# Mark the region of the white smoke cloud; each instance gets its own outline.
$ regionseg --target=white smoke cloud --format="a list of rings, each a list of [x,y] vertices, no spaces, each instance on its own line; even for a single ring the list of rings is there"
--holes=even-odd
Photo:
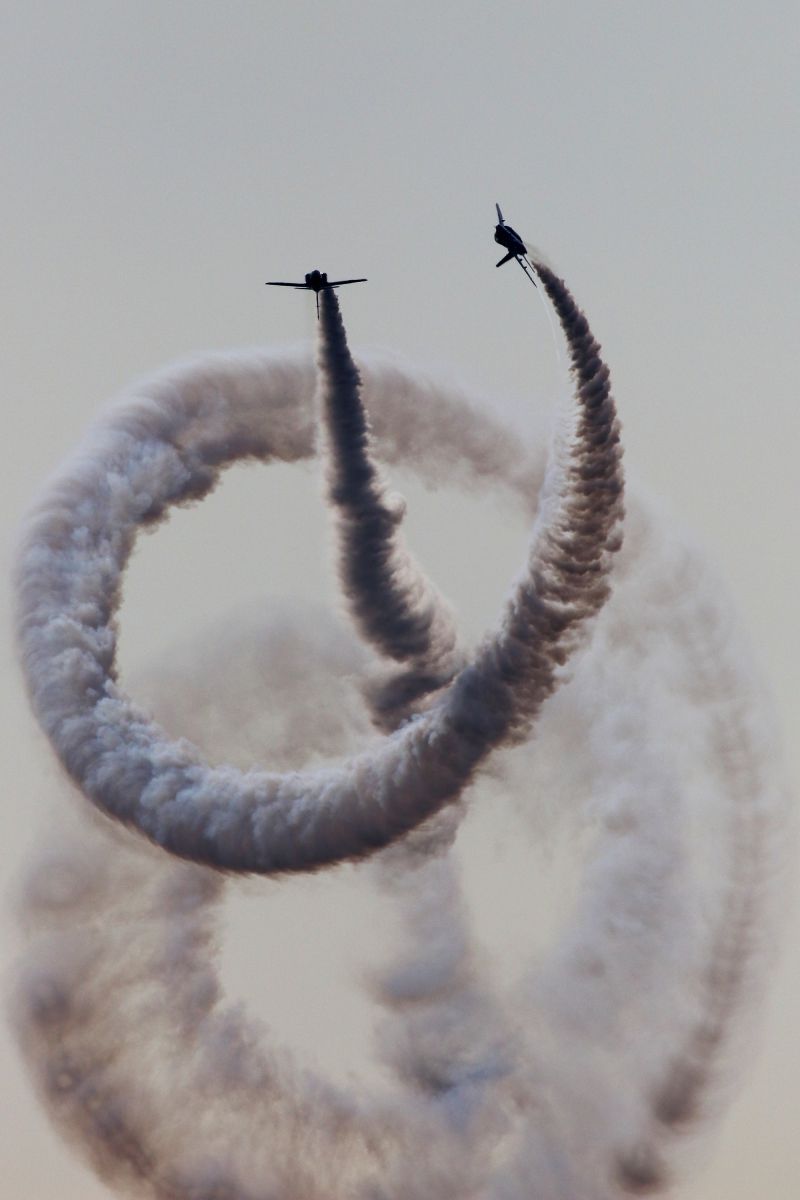
[[[696,551],[673,536],[645,504],[629,501],[624,550],[619,553],[619,453],[606,372],[584,319],[544,264],[536,264],[567,332],[577,384],[577,408],[564,426],[549,468],[449,391],[378,361],[361,364],[362,392],[381,456],[430,476],[450,472],[471,487],[507,487],[526,510],[544,484],[528,564],[512,594],[503,625],[425,711],[382,739],[369,734],[370,707],[353,681],[364,671],[364,654],[339,631],[315,637],[315,672],[292,674],[292,653],[305,639],[303,622],[286,617],[259,637],[259,651],[280,688],[285,719],[270,726],[275,768],[269,773],[210,766],[120,692],[114,679],[114,610],[136,527],[161,519],[168,505],[202,498],[228,462],[247,457],[294,461],[314,451],[313,372],[304,361],[260,354],[209,358],[154,378],[113,410],[53,485],[30,521],[20,568],[20,641],[36,712],[70,774],[97,805],[181,854],[230,870],[302,870],[366,853],[431,818],[359,869],[398,907],[403,932],[393,960],[367,982],[382,1016],[378,1049],[393,1088],[368,1096],[333,1086],[291,1060],[250,1017],[226,1002],[215,964],[215,912],[226,890],[225,875],[206,866],[181,863],[86,814],[30,870],[19,909],[30,940],[13,1010],[21,1044],[48,1109],[105,1178],[121,1189],[174,1200],[358,1197],[609,1198],[666,1188],[687,1133],[703,1127],[738,1056],[742,1013],[761,976],[784,810],[768,717],[721,589]],[[471,811],[490,806],[497,792],[514,788],[533,839],[562,802],[585,830],[586,853],[574,904],[550,949],[523,951],[513,987],[502,986],[476,939],[461,882],[459,828],[467,782]],[[393,625],[375,630],[358,573],[348,592],[357,622],[381,651],[417,670],[427,654],[453,653],[455,638],[424,638],[411,655],[393,654]],[[322,677],[347,680],[334,720],[315,701]],[[420,595],[409,559],[398,612]],[[436,597],[423,604],[423,630],[442,629]],[[339,317],[334,297],[323,292],[323,338]],[[214,671],[224,681],[226,656],[224,645]],[[302,771],[308,752],[325,760]]]

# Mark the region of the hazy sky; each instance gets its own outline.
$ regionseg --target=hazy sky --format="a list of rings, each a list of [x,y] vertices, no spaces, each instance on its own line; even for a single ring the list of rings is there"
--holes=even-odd
[[[265,278],[295,278],[314,267],[370,280],[342,294],[353,344],[386,347],[461,379],[525,432],[549,406],[557,377],[548,323],[518,270],[494,271],[494,201],[524,236],[545,249],[583,303],[608,357],[624,428],[627,469],[704,541],[729,581],[777,701],[793,778],[800,776],[795,618],[798,413],[794,362],[797,252],[800,12],[789,0],[763,4],[508,3],[306,2],[34,3],[2,5],[3,347],[8,453],[3,477],[4,553],[9,558],[20,516],[43,481],[106,398],[142,372],[201,348],[306,342],[315,332],[310,298],[263,288]],[[291,522],[266,524],[275,569],[270,579],[235,549],[247,483],[236,483],[186,523],[184,540],[165,531],[134,564],[123,624],[123,657],[132,670],[185,632],[266,590],[289,596],[314,586],[323,531],[313,490],[279,473],[263,493]],[[703,1172],[677,1194],[711,1200],[791,1199],[800,1181],[800,1153],[794,1128],[800,1095],[798,922],[793,916],[758,1059]],[[4,1195],[93,1200],[109,1195],[50,1133],[4,1034],[1,1063],[10,1115],[0,1135]],[[23,703],[9,636],[4,649],[8,795],[0,821],[11,874],[32,841],[54,773]],[[449,539],[457,602],[470,600],[468,575]],[[420,524],[454,529],[456,514],[432,503]],[[224,587],[204,574],[205,555],[225,553]],[[477,625],[496,600],[489,589],[467,614]]]

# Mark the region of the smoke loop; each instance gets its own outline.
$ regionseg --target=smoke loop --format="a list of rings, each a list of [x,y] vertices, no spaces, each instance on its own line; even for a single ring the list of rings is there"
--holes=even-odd
[[[373,699],[381,726],[400,728],[339,766],[267,772],[208,766],[188,742],[172,740],[118,688],[114,670],[115,610],[136,531],[211,492],[224,466],[243,459],[297,461],[314,453],[314,371],[302,360],[264,354],[215,356],[154,377],[113,409],[50,488],[28,525],[19,574],[21,645],[34,708],[70,775],[97,805],[175,853],[218,869],[171,861],[99,826],[65,838],[32,871],[21,909],[33,936],[15,1007],[20,1039],[49,1108],[114,1185],[162,1200],[463,1197],[607,1200],[666,1187],[679,1136],[709,1114],[763,950],[764,901],[782,809],[760,700],[733,634],[725,602],[694,550],[671,538],[643,504],[632,504],[622,553],[619,437],[604,366],[585,319],[548,269],[538,265],[570,344],[577,397],[546,467],[456,396],[392,365],[370,360],[354,372],[332,293],[322,295],[321,394],[333,434],[348,411],[350,436],[327,442],[343,476],[331,478],[346,593],[358,628],[402,673]],[[372,869],[376,881],[399,905],[409,942],[373,984],[384,1019],[380,1051],[396,1085],[390,1098],[355,1096],[300,1071],[224,998],[214,964],[214,916],[228,871],[303,871],[388,846]],[[519,773],[532,811],[546,792],[583,794],[593,840],[575,903],[551,952],[529,957],[512,992],[499,989],[476,952],[453,857],[460,794],[488,760],[481,788]],[[384,461],[411,461],[422,474],[453,467],[477,485],[508,487],[527,510],[542,485],[529,559],[497,631],[469,659],[459,650],[450,615],[407,556],[373,461],[372,435],[358,413],[364,402]],[[710,880],[696,861],[694,834],[715,853]],[[488,753],[517,742],[510,768]],[[538,739],[525,741],[535,716]]]

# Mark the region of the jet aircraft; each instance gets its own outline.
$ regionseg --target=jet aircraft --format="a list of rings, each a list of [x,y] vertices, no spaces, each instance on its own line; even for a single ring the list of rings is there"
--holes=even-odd
[[[367,282],[364,278],[333,281],[328,280],[327,273],[314,270],[305,274],[305,282],[301,283],[278,281],[268,281],[267,286],[282,286],[314,291],[316,295],[316,303],[317,317],[319,318],[319,293],[326,289],[334,289],[343,285],[360,282]]]
[[[513,259],[517,261],[535,287],[536,283],[529,259],[527,249],[523,241],[517,232],[505,222],[499,204],[496,204],[498,223],[495,229],[494,240],[504,248],[507,252],[496,265],[498,267]]]

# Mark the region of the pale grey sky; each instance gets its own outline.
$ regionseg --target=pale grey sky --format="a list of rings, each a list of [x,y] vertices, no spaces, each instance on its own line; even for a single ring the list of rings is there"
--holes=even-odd
[[[8,453],[2,482],[6,562],[21,513],[104,400],[141,372],[198,349],[307,340],[313,335],[312,304],[304,295],[264,289],[265,278],[293,278],[314,267],[370,280],[342,295],[353,344],[390,347],[412,361],[434,364],[485,395],[524,431],[548,407],[557,378],[547,321],[518,270],[494,271],[493,204],[499,199],[510,222],[551,257],[585,307],[608,356],[623,423],[628,470],[704,541],[728,579],[775,695],[794,779],[798,779],[795,604],[799,582],[793,521],[798,511],[795,460],[800,435],[794,365],[797,251],[800,15],[791,0],[762,4],[509,3],[279,2],[2,4],[3,347]],[[760,1056],[703,1172],[677,1194],[713,1200],[795,1196],[800,1174],[793,1115],[800,1100],[797,921],[775,987]],[[3,1034],[2,1059],[12,1120],[4,1123],[2,1195],[92,1200],[109,1195],[62,1147],[39,1113]],[[9,637],[4,652],[10,778],[1,824],[10,871],[34,835],[48,759],[23,705]],[[189,531],[179,573],[197,625],[260,588],[253,564],[230,557],[224,592],[193,584],[206,546],[229,541],[240,495],[238,483]],[[147,575],[134,564],[122,638],[127,664],[158,651],[185,620],[177,606],[156,635],[151,629],[169,549],[153,542]],[[274,590],[286,594],[308,587],[316,553],[296,548],[315,512],[315,495],[286,480],[299,526],[276,537]],[[452,526],[453,515],[432,505],[428,519]]]

